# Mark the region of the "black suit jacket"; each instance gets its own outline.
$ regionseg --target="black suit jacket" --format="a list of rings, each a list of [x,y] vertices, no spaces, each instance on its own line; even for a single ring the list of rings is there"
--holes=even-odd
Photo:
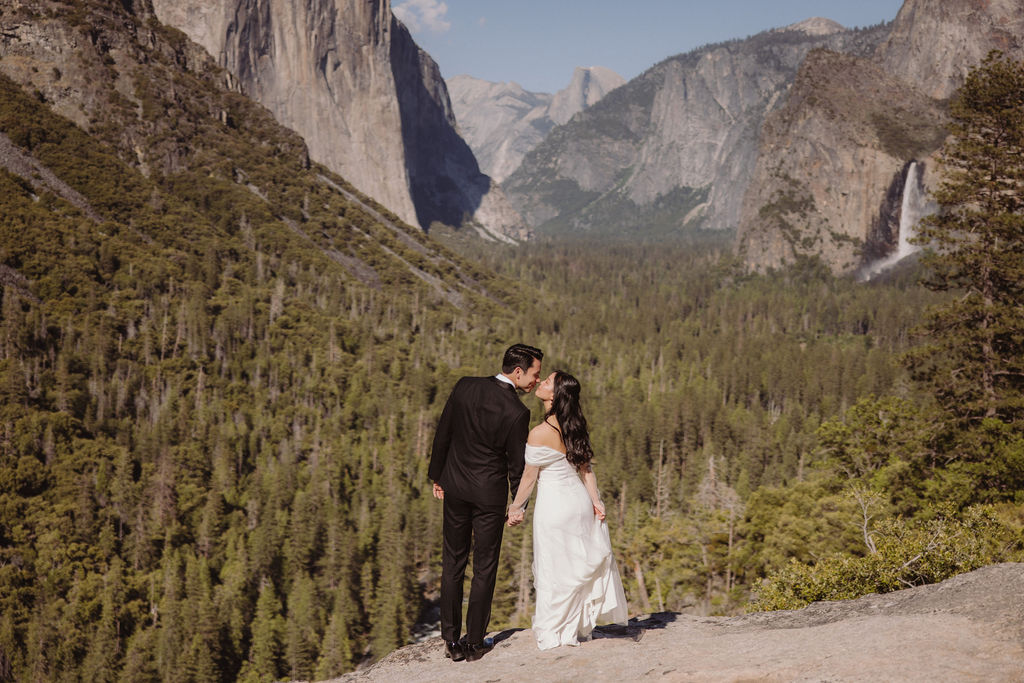
[[[434,438],[428,475],[444,489],[445,495],[481,505],[505,506],[510,489],[514,498],[523,473],[525,447],[529,429],[529,411],[519,398],[514,387],[493,377],[462,377],[454,387],[443,410]]]

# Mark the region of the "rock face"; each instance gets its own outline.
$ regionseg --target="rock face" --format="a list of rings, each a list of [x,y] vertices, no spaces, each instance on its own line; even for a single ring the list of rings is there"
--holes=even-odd
[[[494,83],[464,75],[452,77],[447,82],[460,132],[473,150],[484,171],[499,183],[517,167],[525,153],[541,142],[554,125],[547,115],[551,100],[551,94],[528,92],[516,83]]]
[[[809,35],[829,35],[842,32],[846,30],[841,24],[832,20],[821,17],[814,17],[776,30],[783,31],[791,31],[796,30],[801,31]]]
[[[909,162],[923,162],[923,184],[929,188],[937,182],[935,157],[946,135],[943,98],[948,98],[962,83],[966,74],[992,49],[1002,49],[1015,59],[1024,58],[1024,17],[1019,0],[906,0],[885,40],[869,58],[813,53],[801,67],[800,74],[783,107],[767,119],[754,174],[744,201],[736,245],[749,267],[758,270],[780,266],[801,255],[820,255],[835,273],[854,273],[893,250],[897,242],[901,196]]]
[[[132,72],[156,56],[143,53],[143,46],[150,48],[185,72],[206,74],[220,71],[201,47],[190,41],[166,42],[154,30],[155,17],[148,1],[118,3],[108,9],[98,3],[75,15],[58,5],[54,7],[26,0],[0,8],[0,72],[37,96],[56,113],[70,120],[88,133],[99,127],[109,129],[106,142],[116,148],[126,162],[137,166],[143,174],[177,172],[191,152],[175,142],[176,135],[168,134],[164,143],[158,146],[147,140],[152,128],[139,122],[134,109],[142,107],[137,94],[137,77]],[[36,169],[45,186],[77,205],[76,200],[59,185],[51,181],[41,169]],[[164,94],[170,101],[182,96],[173,88]],[[165,129],[173,129],[179,122],[171,120],[162,122]],[[300,138],[292,134],[294,144],[306,151]],[[88,18],[88,24],[81,23],[83,14]],[[82,26],[90,27],[84,38]],[[226,116],[226,110],[220,109],[219,116]]]
[[[555,94],[552,99],[548,112],[549,118],[557,125],[565,124],[577,113],[594,105],[612,90],[624,84],[626,80],[610,69],[598,66],[592,67],[577,67],[568,86]]]
[[[427,229],[434,220],[457,226],[485,205],[493,206],[486,215],[507,218],[509,222],[485,226],[493,232],[523,236],[527,230],[512,210],[493,210],[505,200],[481,172],[469,148],[454,130],[454,120],[444,83],[435,62],[417,46],[406,29],[392,14],[389,0],[152,0],[160,21],[180,29],[202,46],[237,79],[242,91],[268,108],[280,122],[305,137],[312,158],[338,172],[407,221]]]
[[[538,231],[671,233],[694,228],[719,229],[736,227],[743,197],[756,159],[761,126],[766,115],[778,106],[805,55],[816,46],[869,55],[887,34],[884,27],[851,32],[825,20],[815,20],[737,41],[711,46],[661,62],[550,133],[543,143],[528,154],[519,169],[502,184],[513,204]]]
[[[894,23],[890,36],[878,50],[876,58],[891,75],[916,86],[926,94],[937,99],[948,98],[962,83],[970,68],[980,63],[990,50],[998,49],[1019,59],[1024,53],[1024,8],[1019,0],[906,0]]]
[[[665,612],[630,621],[646,631],[638,642],[629,637],[600,637],[575,648],[560,648],[538,652],[531,630],[512,630],[496,634],[496,648],[474,663],[454,663],[444,658],[442,641],[436,639],[397,650],[370,668],[334,680],[340,682],[401,680],[411,683],[443,680],[458,681],[600,681],[650,679],[697,681],[917,681],[924,682],[956,680],[1018,681],[1024,679],[1024,565],[1001,563],[936,584],[848,601],[815,603],[802,610],[751,614],[732,618],[700,618]]]
[[[867,60],[818,49],[807,57],[782,109],[772,113],[765,122],[754,177],[745,197],[738,245],[748,264],[758,269],[778,267],[800,255],[819,255],[838,272],[852,272],[862,265],[865,244],[870,245],[873,258],[881,256],[895,244],[907,159],[926,159],[945,138],[944,113],[938,103],[887,74],[880,66]]]
[[[593,105],[613,89],[626,82],[623,78],[611,70],[601,67],[576,67],[570,85],[554,95],[527,91],[515,83],[494,83],[464,75],[449,78],[447,83],[460,132],[473,150],[483,171],[500,183],[518,167],[526,153],[542,141],[553,126],[564,124],[577,113]]]
[[[82,211],[86,219],[97,224],[109,222],[153,246],[155,258],[184,258],[177,238],[204,236],[228,249],[260,250],[263,239],[273,245],[266,252],[319,253],[355,282],[374,289],[407,287],[410,279],[426,283],[438,298],[460,308],[470,301],[455,262],[417,229],[398,221],[390,210],[366,197],[340,176],[311,163],[305,142],[297,133],[280,125],[268,111],[230,87],[232,80],[203,47],[158,21],[148,0],[121,3],[20,0],[17,6],[0,7],[0,75],[6,98],[16,86],[86,132],[93,139],[77,148],[58,124],[45,134],[73,165],[54,164],[54,155],[40,154],[38,142],[10,124],[0,136],[0,171],[11,173],[41,196],[51,193]],[[77,151],[97,147],[118,158],[99,162],[116,169],[120,162],[128,167],[120,177],[128,197],[141,186],[149,186],[150,198],[144,205],[114,193],[97,173],[96,155]],[[0,265],[0,287],[13,286],[29,299],[36,300],[23,276],[7,265]],[[175,212],[167,224],[182,229],[181,235],[160,234],[149,212]],[[59,201],[49,207],[52,215],[66,214]],[[229,232],[246,234],[242,241],[230,241]]]

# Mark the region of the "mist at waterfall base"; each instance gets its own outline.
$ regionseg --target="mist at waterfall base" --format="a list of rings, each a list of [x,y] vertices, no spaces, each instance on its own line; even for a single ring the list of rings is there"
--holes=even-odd
[[[865,267],[858,278],[862,281],[867,281],[889,270],[909,256],[920,250],[920,246],[910,243],[916,234],[917,223],[930,212],[929,202],[921,181],[921,165],[917,162],[911,162],[906,175],[902,196],[897,248],[891,254]]]

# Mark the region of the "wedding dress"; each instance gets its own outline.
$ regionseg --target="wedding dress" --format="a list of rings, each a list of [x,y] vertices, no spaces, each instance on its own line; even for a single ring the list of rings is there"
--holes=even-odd
[[[611,546],[607,524],[597,519],[587,490],[579,474],[562,453],[552,448],[527,444],[525,455],[526,463],[540,468],[533,516],[534,582],[536,594],[536,611],[533,622],[533,630],[540,650],[565,645],[576,645],[583,640],[589,640],[593,628],[599,623],[625,623],[628,617],[627,604]]]

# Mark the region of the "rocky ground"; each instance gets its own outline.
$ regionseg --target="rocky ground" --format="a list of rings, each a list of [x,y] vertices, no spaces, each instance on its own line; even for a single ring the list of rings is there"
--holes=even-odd
[[[940,583],[882,595],[871,595],[850,601],[817,603],[802,610],[710,618],[661,613],[632,620],[630,632],[599,637],[578,647],[538,652],[531,630],[511,630],[495,634],[496,648],[479,661],[454,663],[444,658],[442,641],[437,639],[399,649],[373,666],[341,677],[334,682],[385,681],[419,682],[434,681],[615,681],[642,678],[684,681],[1024,681],[1024,564],[1006,564],[987,567]]]

